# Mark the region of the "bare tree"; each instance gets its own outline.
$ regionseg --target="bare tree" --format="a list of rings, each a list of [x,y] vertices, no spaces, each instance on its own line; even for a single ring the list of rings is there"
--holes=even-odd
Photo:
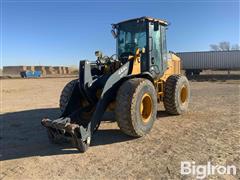
[[[232,50],[240,50],[240,45],[239,44],[236,44],[232,45],[231,51]]]
[[[219,51],[219,46],[215,44],[211,44],[210,47],[211,50],[215,51]]]
[[[229,51],[230,49],[230,43],[225,41],[224,42],[220,42],[219,45],[220,50],[223,51]]]
[[[224,41],[222,42],[217,43],[219,44],[211,44],[210,46],[210,50],[217,51],[225,51],[236,50],[240,50],[240,46],[237,44],[233,45],[231,48],[230,43],[231,42]]]

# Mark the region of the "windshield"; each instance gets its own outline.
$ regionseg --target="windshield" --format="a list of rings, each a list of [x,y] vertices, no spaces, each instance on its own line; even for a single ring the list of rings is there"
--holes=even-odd
[[[146,48],[146,23],[144,22],[127,22],[125,23],[120,25],[118,29],[117,48],[118,55],[120,56],[124,53],[136,54],[135,53],[136,49],[138,48],[143,49],[141,48]]]

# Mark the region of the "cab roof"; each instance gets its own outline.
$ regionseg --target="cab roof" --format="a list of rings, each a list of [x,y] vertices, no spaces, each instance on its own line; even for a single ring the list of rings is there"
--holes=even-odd
[[[167,21],[156,18],[149,17],[145,16],[142,16],[144,17],[130,19],[122,21],[116,24],[114,25],[116,25],[127,22],[131,21],[135,21],[139,20],[142,21],[140,20],[145,20],[153,22],[158,22],[162,25],[165,26],[169,25]]]

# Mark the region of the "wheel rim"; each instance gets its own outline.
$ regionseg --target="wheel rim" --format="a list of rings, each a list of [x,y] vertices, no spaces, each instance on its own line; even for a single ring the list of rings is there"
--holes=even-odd
[[[186,86],[184,85],[183,85],[180,92],[180,99],[182,104],[183,104],[187,101],[188,91]]]
[[[146,93],[145,93],[142,98],[140,108],[140,113],[142,117],[142,121],[145,123],[147,123],[150,119],[152,112],[152,99],[150,95]]]

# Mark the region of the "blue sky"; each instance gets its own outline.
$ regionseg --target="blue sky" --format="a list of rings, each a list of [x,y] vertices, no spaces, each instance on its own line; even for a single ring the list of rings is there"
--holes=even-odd
[[[99,50],[108,55],[114,54],[115,50],[115,41],[110,33],[111,27],[110,23],[115,23],[125,19],[146,16],[151,16],[168,20],[171,24],[168,30],[167,37],[168,49],[176,52],[185,51],[200,51],[209,50],[209,44],[216,43],[223,41],[228,41],[232,44],[239,43],[239,19],[239,1],[172,1],[140,0],[120,1],[106,0],[102,1],[52,0],[48,1],[32,0],[2,0],[1,6],[2,34],[2,65],[78,65],[80,59],[88,59],[95,60],[94,51]]]

